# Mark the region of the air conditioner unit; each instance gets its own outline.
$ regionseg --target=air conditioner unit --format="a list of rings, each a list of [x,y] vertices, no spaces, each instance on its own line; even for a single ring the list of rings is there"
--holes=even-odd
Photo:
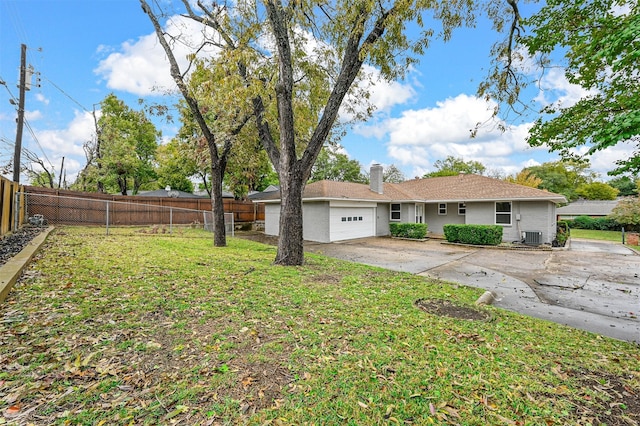
[[[524,244],[531,245],[538,245],[542,244],[542,232],[538,231],[524,231]]]

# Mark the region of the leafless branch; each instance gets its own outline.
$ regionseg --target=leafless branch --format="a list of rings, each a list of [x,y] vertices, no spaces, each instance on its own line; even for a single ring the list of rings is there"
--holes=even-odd
[[[511,6],[513,13],[513,19],[511,23],[508,39],[507,48],[507,63],[506,68],[508,73],[517,81],[517,78],[515,74],[512,69],[513,54],[513,50],[514,38],[520,35],[521,29],[519,23],[521,18],[518,7],[517,0],[507,0],[507,3]]]

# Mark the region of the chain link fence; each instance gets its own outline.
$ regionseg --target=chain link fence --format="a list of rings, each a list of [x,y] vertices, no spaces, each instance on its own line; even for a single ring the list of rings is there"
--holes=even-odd
[[[128,202],[36,194],[26,192],[24,196],[24,217],[29,224],[42,226],[47,225],[98,226],[104,226],[108,236],[110,227],[150,227],[172,233],[175,227],[183,227],[200,228],[213,232],[213,213],[209,210],[196,210],[167,206],[162,206],[146,203],[142,200],[135,202]],[[225,227],[227,235],[234,236],[234,213],[225,213]]]

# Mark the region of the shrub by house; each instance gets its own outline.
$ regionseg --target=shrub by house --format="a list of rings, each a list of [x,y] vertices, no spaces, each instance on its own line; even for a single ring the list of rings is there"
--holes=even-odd
[[[425,239],[427,232],[427,224],[419,223],[390,223],[390,232],[393,237],[407,238],[414,239]]]
[[[448,242],[452,242],[479,245],[497,245],[502,242],[503,234],[503,228],[498,225],[476,225],[454,224],[446,224],[443,228],[445,238]]]

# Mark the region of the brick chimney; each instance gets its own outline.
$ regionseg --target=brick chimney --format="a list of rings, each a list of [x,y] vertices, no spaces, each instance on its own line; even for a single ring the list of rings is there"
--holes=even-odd
[[[370,168],[370,190],[379,194],[383,194],[383,167],[379,164],[373,164]]]

